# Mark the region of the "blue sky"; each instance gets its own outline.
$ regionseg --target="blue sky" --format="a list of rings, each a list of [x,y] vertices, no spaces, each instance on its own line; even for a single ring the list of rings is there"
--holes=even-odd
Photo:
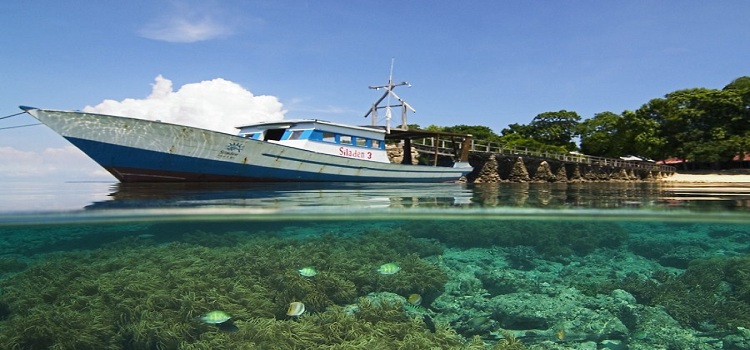
[[[9,0],[0,5],[0,77],[0,117],[18,112],[18,104],[55,109],[82,109],[108,100],[147,99],[159,76],[171,82],[174,93],[184,86],[218,79],[237,84],[255,96],[275,96],[285,119],[310,117],[357,124],[369,122],[362,117],[380,93],[366,87],[387,83],[391,58],[395,58],[394,81],[409,81],[414,87],[395,90],[417,110],[408,121],[422,125],[487,125],[498,133],[510,123],[528,124],[536,114],[564,109],[575,111],[585,119],[603,111],[622,112],[679,89],[698,87],[721,88],[736,78],[750,74],[750,39],[746,17],[750,10],[750,1],[573,1],[217,1],[73,1]],[[113,179],[44,126],[0,130],[0,181],[59,181]],[[35,122],[31,117],[23,116],[0,120],[0,128]],[[207,92],[199,96],[208,99],[217,96]]]

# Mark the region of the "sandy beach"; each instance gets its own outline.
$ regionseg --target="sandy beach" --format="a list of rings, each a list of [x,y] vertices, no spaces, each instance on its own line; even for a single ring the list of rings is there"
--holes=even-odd
[[[678,183],[750,183],[750,169],[730,169],[732,170],[710,171],[704,171],[678,172],[671,176],[658,180],[663,182]]]

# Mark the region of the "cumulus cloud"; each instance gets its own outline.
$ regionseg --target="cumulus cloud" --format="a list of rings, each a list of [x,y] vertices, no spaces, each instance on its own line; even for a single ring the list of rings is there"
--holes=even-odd
[[[237,132],[236,126],[265,121],[278,121],[283,119],[285,111],[282,105],[275,96],[256,96],[238,84],[219,78],[198,83],[185,84],[174,92],[172,81],[159,75],[155,79],[151,94],[143,100],[130,98],[120,101],[106,100],[95,106],[86,106],[83,110],[87,112],[131,117],[165,122],[196,127],[233,134]]]

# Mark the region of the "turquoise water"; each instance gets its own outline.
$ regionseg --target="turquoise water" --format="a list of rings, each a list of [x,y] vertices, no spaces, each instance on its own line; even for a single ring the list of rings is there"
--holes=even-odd
[[[0,218],[0,349],[641,349],[750,349],[750,185],[673,185],[642,183],[460,185],[456,184],[313,184],[128,185],[101,183],[68,183],[55,186],[29,185],[5,186]],[[304,313],[288,315],[292,302],[304,303]],[[205,323],[226,314],[226,322]]]

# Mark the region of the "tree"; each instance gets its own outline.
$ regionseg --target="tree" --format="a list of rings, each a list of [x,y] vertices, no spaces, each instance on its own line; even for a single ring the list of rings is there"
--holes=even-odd
[[[733,146],[732,136],[737,134],[730,128],[742,113],[742,101],[739,95],[734,91],[695,88],[676,91],[666,95],[664,99],[653,99],[636,112],[639,118],[653,121],[659,128],[663,154],[691,160],[697,162],[705,162],[716,163],[729,160],[740,150]]]
[[[483,140],[487,141],[498,142],[501,137],[498,135],[487,126],[481,126],[457,125],[450,127],[445,127],[442,131],[446,132],[462,134],[471,134],[475,140]]]
[[[738,95],[742,101],[741,112],[736,115],[731,121],[730,127],[732,131],[730,138],[737,149],[741,160],[745,158],[745,155],[750,147],[750,77],[744,76],[734,80],[722,90],[732,92]]]
[[[622,116],[611,112],[603,112],[597,114],[592,118],[579,123],[577,132],[580,137],[581,150],[584,154],[605,157],[615,157],[623,155],[623,140],[621,136],[622,120]]]
[[[665,142],[660,129],[660,125],[654,120],[640,116],[637,112],[629,111],[624,111],[618,127],[617,137],[619,141],[620,149],[620,154],[630,154],[648,157],[654,159],[664,159],[669,157],[664,151],[664,146]]]
[[[542,113],[536,116],[529,125],[532,138],[541,143],[554,146],[561,146],[570,151],[577,149],[576,145],[573,141],[573,137],[577,134],[578,124],[581,118],[576,112],[561,110],[557,112],[548,112]]]
[[[729,84],[725,86],[723,90],[733,90],[743,92],[750,92],[750,77],[746,76],[745,76],[738,78],[733,81]]]

